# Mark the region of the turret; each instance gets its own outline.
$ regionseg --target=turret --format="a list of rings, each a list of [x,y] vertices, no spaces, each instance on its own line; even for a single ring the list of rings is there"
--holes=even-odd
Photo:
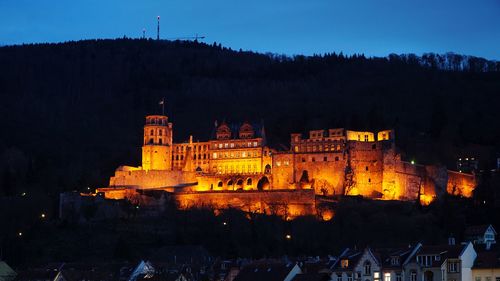
[[[142,166],[144,170],[171,170],[172,144],[172,123],[168,123],[168,117],[163,115],[150,115],[146,117],[146,123],[144,127],[144,135],[142,151]]]

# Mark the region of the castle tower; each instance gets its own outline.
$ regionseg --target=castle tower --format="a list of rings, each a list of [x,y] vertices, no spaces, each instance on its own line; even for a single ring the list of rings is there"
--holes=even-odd
[[[168,123],[168,117],[163,115],[150,115],[146,117],[146,123],[144,127],[144,138],[142,150],[142,166],[144,170],[172,170],[171,160],[172,156],[172,123]]]

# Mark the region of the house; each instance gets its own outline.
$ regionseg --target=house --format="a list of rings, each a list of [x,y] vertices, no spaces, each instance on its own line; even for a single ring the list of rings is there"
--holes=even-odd
[[[421,244],[417,244],[413,246],[409,245],[405,247],[389,248],[383,248],[374,250],[375,255],[380,262],[382,267],[382,275],[383,281],[401,281],[405,280],[404,267],[407,261],[411,259],[415,255],[417,251],[422,245]]]
[[[482,244],[486,246],[486,248],[490,248],[492,244],[496,244],[496,240],[495,237],[497,234],[495,230],[491,224],[487,224],[489,225],[481,225],[471,226],[467,228],[464,234],[467,241],[470,241],[475,244],[480,245]]]
[[[298,264],[289,262],[263,261],[257,261],[246,266],[242,268],[238,274],[234,279],[234,281],[291,281],[298,274],[303,273],[298,265]]]
[[[500,249],[496,248],[494,249],[479,251],[478,253],[472,269],[472,281],[500,281]]]
[[[0,281],[10,281],[14,280],[17,274],[8,264],[3,261],[0,261]]]
[[[415,256],[405,264],[404,269],[405,281],[471,281],[471,270],[475,259],[477,255],[471,242],[463,245],[447,245],[421,246],[416,252]]]
[[[346,248],[339,256],[336,262],[331,266],[330,270],[332,271],[331,280],[336,281],[381,281],[381,266],[380,262],[376,257],[370,248],[366,248],[362,251]]]

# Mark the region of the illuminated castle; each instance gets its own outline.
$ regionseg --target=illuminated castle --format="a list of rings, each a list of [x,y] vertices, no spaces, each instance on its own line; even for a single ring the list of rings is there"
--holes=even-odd
[[[448,171],[440,167],[419,165],[403,161],[394,145],[395,133],[392,129],[374,133],[347,130],[342,128],[310,131],[307,139],[301,134],[291,134],[290,151],[277,151],[267,147],[264,126],[247,122],[237,125],[230,125],[225,122],[215,125],[215,133],[211,140],[194,143],[192,136],[186,143],[173,143],[173,126],[166,115],[151,115],[146,117],[142,155],[142,167],[121,166],[117,169],[107,188],[98,189],[106,198],[135,200],[148,191],[162,191],[174,197],[180,208],[207,206],[216,208],[235,207],[254,212],[286,213],[290,216],[315,213],[316,196],[355,195],[376,199],[395,200],[419,200],[424,203],[428,203],[445,192],[470,196],[475,185],[473,175]]]

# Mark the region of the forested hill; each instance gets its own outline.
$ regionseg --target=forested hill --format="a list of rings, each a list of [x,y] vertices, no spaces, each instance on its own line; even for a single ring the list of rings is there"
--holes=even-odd
[[[26,190],[57,191],[103,186],[116,167],[122,164],[139,165],[144,115],[159,112],[158,101],[165,97],[167,114],[174,125],[174,139],[183,142],[191,133],[195,139],[207,140],[216,120],[264,122],[270,144],[276,148],[289,144],[289,133],[319,128],[345,127],[353,129],[368,129],[395,128],[399,146],[406,152],[405,156],[421,162],[436,162],[453,165],[456,154],[472,149],[497,152],[500,145],[500,71],[500,63],[456,55],[391,55],[386,58],[370,58],[333,54],[309,57],[288,57],[229,50],[215,44],[122,39],[0,47],[0,123],[2,134],[0,141],[0,194],[14,194]]]

